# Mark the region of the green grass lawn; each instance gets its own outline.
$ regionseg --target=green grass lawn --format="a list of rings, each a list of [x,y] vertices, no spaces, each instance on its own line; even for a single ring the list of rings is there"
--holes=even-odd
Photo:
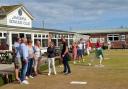
[[[82,89],[127,89],[128,87],[128,50],[116,50],[114,49],[109,51],[105,50],[104,53],[104,58],[105,58],[103,62],[104,67],[95,67],[95,65],[99,64],[99,60],[95,58],[95,53],[91,53],[91,55],[89,56],[85,56],[85,62],[78,63],[74,65],[72,61],[70,62],[72,73],[71,75],[67,76],[66,76],[61,73],[63,70],[63,68],[57,66],[57,70],[58,74],[55,76],[51,76],[43,75],[36,78],[33,79],[35,80],[30,80],[30,83],[32,83],[28,86],[24,86],[12,84],[6,86],[0,87],[3,89],[30,89],[28,88],[35,89],[41,89],[42,87],[45,89]],[[74,80],[79,81],[87,81],[88,83],[88,84],[84,86],[80,85],[70,85],[70,82]],[[49,70],[45,70],[47,69],[47,65],[45,65],[41,67],[41,69],[43,72],[47,72]],[[88,64],[92,58],[93,59],[95,60],[92,62],[92,66],[89,66]],[[56,63],[58,64],[58,60]],[[38,83],[38,87],[37,85]]]

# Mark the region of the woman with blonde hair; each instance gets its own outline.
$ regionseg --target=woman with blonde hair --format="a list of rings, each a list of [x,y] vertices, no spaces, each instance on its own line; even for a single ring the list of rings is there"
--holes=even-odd
[[[55,62],[55,57],[54,59],[55,55],[55,50],[54,43],[52,42],[50,42],[48,48],[47,47],[48,60],[48,66],[49,72],[48,74],[50,77],[51,73],[51,69],[52,71],[51,66],[52,63],[52,67],[55,75],[56,75]]]
[[[39,68],[41,63],[41,47],[40,42],[41,41],[37,40],[34,47],[35,51],[35,55],[34,60],[35,58],[34,63],[34,69],[35,75],[40,74],[41,73]]]

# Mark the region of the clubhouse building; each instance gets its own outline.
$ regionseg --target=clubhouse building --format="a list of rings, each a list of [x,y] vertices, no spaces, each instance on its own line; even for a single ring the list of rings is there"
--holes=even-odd
[[[0,8],[0,43],[6,42],[9,46],[9,50],[12,50],[12,47],[16,38],[19,37],[25,37],[29,39],[32,39],[33,43],[34,44],[36,40],[40,40],[41,42],[42,49],[43,48],[47,47],[48,43],[48,37],[51,36],[52,40],[57,47],[60,46],[61,36],[64,36],[66,39],[68,43],[68,47],[69,46],[71,45],[73,41],[73,37],[75,33],[71,32],[58,30],[54,29],[37,28],[32,27],[32,22],[34,19],[34,18],[25,7],[21,4],[21,5],[2,6]]]

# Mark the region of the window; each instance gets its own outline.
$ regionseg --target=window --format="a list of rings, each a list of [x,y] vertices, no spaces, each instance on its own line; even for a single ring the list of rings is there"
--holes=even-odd
[[[72,45],[73,41],[73,39],[70,39],[70,45]]]
[[[119,34],[109,34],[107,37],[108,41],[119,41]]]
[[[119,39],[119,37],[114,37],[114,41],[118,41]]]
[[[121,35],[120,38],[121,41],[123,41],[127,38],[126,37],[125,35]]]
[[[7,35],[7,33],[4,33],[4,37],[8,36]]]
[[[38,37],[41,37],[41,34],[38,34]]]
[[[42,47],[47,47],[48,45],[48,39],[42,39]]]
[[[2,33],[0,33],[0,37],[2,37]]]
[[[42,35],[43,38],[45,38],[45,35]]]
[[[109,42],[110,41],[113,41],[113,37],[108,37]]]
[[[24,37],[24,33],[19,33],[20,38],[23,38]]]
[[[29,39],[31,39],[31,34],[26,34],[26,38]]]
[[[48,38],[48,35],[46,35],[46,38]]]
[[[14,43],[18,37],[18,34],[12,34],[12,44],[14,44]]]
[[[37,37],[37,34],[34,34],[34,37]]]

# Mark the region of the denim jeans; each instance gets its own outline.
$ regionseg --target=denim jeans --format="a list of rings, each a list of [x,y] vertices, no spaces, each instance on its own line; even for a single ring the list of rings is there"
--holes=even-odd
[[[68,62],[68,58],[67,55],[68,57],[67,53],[63,58],[64,70],[63,72],[65,73],[68,72],[66,73],[71,73],[70,66]]]
[[[33,62],[33,58],[29,58],[31,59],[28,59],[28,66],[26,76],[30,76],[32,73],[32,68]]]
[[[22,60],[22,64],[21,73],[21,79],[20,77],[21,81],[22,81],[26,80],[25,79],[28,66],[28,62],[26,60],[26,62]]]

